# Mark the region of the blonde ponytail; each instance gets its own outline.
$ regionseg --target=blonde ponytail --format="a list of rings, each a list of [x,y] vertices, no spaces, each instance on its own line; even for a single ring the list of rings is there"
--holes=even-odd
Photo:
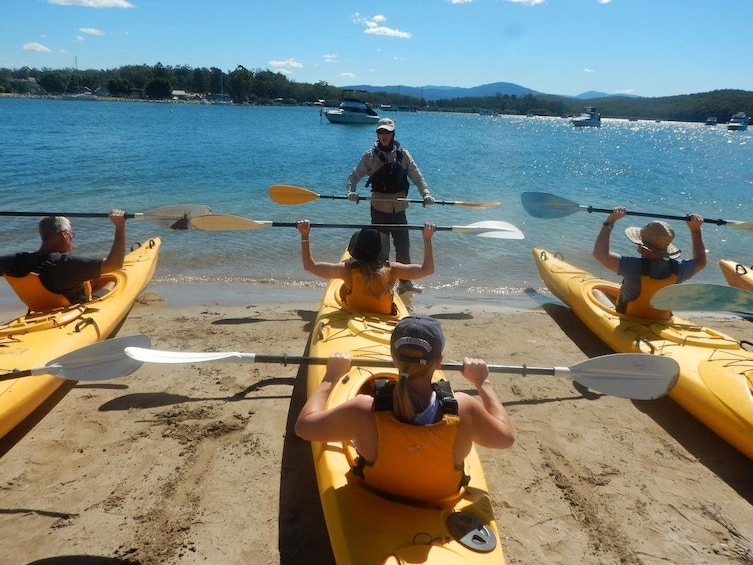
[[[396,418],[402,422],[409,423],[413,423],[418,412],[417,409],[418,399],[412,391],[408,383],[408,379],[426,376],[428,369],[426,365],[415,363],[400,362],[398,365],[399,375],[393,395],[393,413]]]

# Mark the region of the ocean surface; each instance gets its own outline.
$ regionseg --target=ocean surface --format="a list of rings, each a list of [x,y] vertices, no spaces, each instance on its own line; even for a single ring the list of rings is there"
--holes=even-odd
[[[533,246],[561,252],[567,260],[612,280],[618,279],[591,258],[591,248],[606,214],[579,212],[557,219],[537,219],[525,212],[519,196],[525,191],[548,192],[597,209],[625,205],[628,210],[680,215],[695,211],[708,218],[753,221],[753,130],[731,133],[724,125],[603,119],[602,128],[575,128],[565,119],[383,111],[397,122],[397,139],[412,153],[438,200],[501,201],[500,207],[482,210],[452,206],[410,207],[408,215],[411,225],[431,221],[442,226],[461,226],[489,219],[512,223],[524,232],[525,240],[489,239],[451,232],[439,232],[434,236],[437,273],[420,283],[427,288],[419,299],[430,304],[458,300],[535,306],[524,290],[544,290],[532,259]],[[290,184],[324,195],[344,195],[346,176],[375,138],[373,126],[333,125],[321,117],[317,107],[271,107],[0,98],[0,211],[106,212],[115,207],[138,213],[173,204],[206,204],[216,213],[237,215],[259,221],[292,222],[304,218],[323,223],[369,223],[369,204],[320,199],[296,206],[277,205],[267,195],[270,184]],[[231,232],[175,231],[144,221],[128,221],[129,242],[160,236],[164,241],[154,282],[157,286],[215,295],[229,288],[242,301],[244,289],[264,289],[273,298],[297,289],[319,290],[324,284],[301,269],[299,235],[293,226]],[[716,262],[723,257],[753,265],[753,231],[706,224],[703,231],[710,264],[693,281],[725,284]],[[107,255],[112,228],[107,218],[74,219],[75,253]],[[0,254],[37,249],[36,217],[1,217]],[[312,248],[318,260],[338,260],[353,230],[312,229]],[[626,217],[612,236],[613,250],[633,254],[634,246],[622,234],[625,227],[644,224],[648,218]],[[679,248],[689,251],[689,235],[683,222],[672,222]],[[422,261],[421,233],[412,230],[412,260]],[[9,287],[0,292],[0,305],[9,300]],[[362,180],[360,194],[369,195]],[[408,196],[419,198],[416,188]]]

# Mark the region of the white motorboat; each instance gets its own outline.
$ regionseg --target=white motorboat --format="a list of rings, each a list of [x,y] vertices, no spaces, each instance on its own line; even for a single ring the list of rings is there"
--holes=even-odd
[[[705,125],[712,126],[718,125],[717,124],[717,117],[713,116],[708,116],[705,122]]]
[[[595,107],[585,107],[580,116],[571,119],[572,124],[577,127],[601,127],[601,118],[600,113],[597,112]]]
[[[368,104],[358,99],[350,98],[343,100],[337,109],[329,109],[321,111],[324,115],[331,123],[338,124],[376,124],[379,119],[377,112]]]
[[[729,122],[727,125],[727,130],[739,131],[743,131],[747,130],[749,118],[747,116],[744,112],[738,112],[731,117]]]

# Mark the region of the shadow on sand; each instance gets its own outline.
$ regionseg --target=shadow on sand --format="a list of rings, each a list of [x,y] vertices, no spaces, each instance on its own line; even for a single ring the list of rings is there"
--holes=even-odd
[[[651,418],[700,462],[749,502],[753,505],[753,462],[728,444],[697,420],[669,397],[666,396],[652,401],[631,401],[639,410]],[[614,351],[601,341],[571,310],[554,299],[550,302],[541,301],[541,306],[552,318],[569,338],[589,357],[614,353]],[[676,456],[687,457],[679,451]]]

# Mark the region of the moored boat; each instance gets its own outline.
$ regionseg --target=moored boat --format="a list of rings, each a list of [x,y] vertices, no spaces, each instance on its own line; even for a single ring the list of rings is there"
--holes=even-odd
[[[471,478],[470,483],[454,497],[428,504],[399,501],[369,489],[350,470],[355,463],[356,453],[351,444],[311,442],[321,502],[335,559],[338,564],[462,563],[487,563],[501,565],[505,562],[500,536],[494,518],[485,478],[477,452],[473,448],[466,461],[466,469]],[[309,354],[316,357],[326,357],[336,351],[349,351],[352,359],[361,360],[390,360],[390,339],[393,328],[401,318],[408,315],[407,308],[397,295],[393,298],[397,314],[387,315],[365,313],[349,309],[341,300],[342,281],[334,280],[328,284],[310,337]],[[397,378],[396,370],[359,365],[334,385],[326,406],[332,407],[362,393],[370,393],[376,377]],[[320,365],[309,365],[307,383],[308,395],[312,394],[324,377],[326,367]]]
[[[721,259],[718,263],[721,270],[729,286],[753,292],[753,267],[748,267],[735,261],[727,259]]]
[[[114,336],[129,313],[137,297],[150,281],[155,270],[161,242],[159,238],[153,238],[127,254],[121,270],[106,274],[102,278],[115,283],[114,288],[102,297],[86,303],[71,305],[47,311],[29,313],[0,326],[0,382],[0,437],[4,436],[34,411],[65,381],[61,378],[50,375],[42,375],[8,379],[9,372],[44,366],[51,360],[77,349]]]
[[[727,130],[738,131],[743,131],[747,130],[749,119],[744,112],[738,112],[731,117],[729,122],[727,125]]]
[[[543,280],[552,293],[568,305],[590,330],[615,351],[624,353],[637,352],[666,356],[678,361],[680,373],[677,383],[667,394],[687,411],[722,438],[748,457],[753,459],[753,351],[746,350],[740,342],[730,336],[673,315],[669,320],[645,320],[622,315],[614,310],[613,303],[619,292],[620,285],[597,277],[564,261],[560,257],[536,247],[533,252],[537,267]]]
[[[331,109],[323,110],[323,114],[331,123],[338,124],[375,124],[379,119],[378,113],[367,103],[355,98],[347,98],[342,101],[337,109]]]
[[[595,107],[585,107],[582,113],[577,117],[571,119],[572,124],[577,127],[601,127],[601,116],[599,112],[597,112]]]

